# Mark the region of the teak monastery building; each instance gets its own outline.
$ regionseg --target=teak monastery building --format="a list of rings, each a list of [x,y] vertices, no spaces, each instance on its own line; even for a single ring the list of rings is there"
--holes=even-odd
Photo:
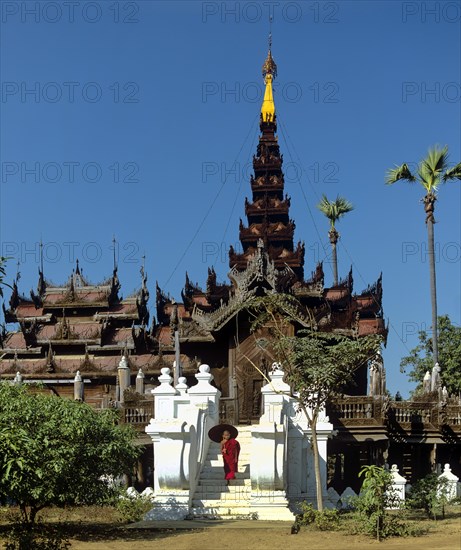
[[[74,398],[76,372],[80,373],[84,389],[81,397],[96,408],[115,406],[121,408],[123,421],[132,423],[139,431],[139,444],[147,446],[138,474],[138,484],[144,486],[151,461],[151,442],[142,431],[153,413],[153,398],[149,390],[155,386],[162,367],[172,367],[175,360],[179,360],[181,372],[191,384],[201,362],[210,365],[216,386],[221,390],[220,419],[239,425],[257,423],[261,413],[261,388],[265,382],[260,372],[267,372],[270,366],[262,343],[269,336],[263,332],[252,334],[248,305],[254,297],[270,293],[286,293],[295,298],[296,304],[289,313],[294,320],[293,333],[307,327],[357,338],[370,334],[387,335],[382,306],[382,276],[363,291],[355,292],[352,271],[334,286],[326,287],[322,264],[306,266],[305,246],[294,241],[295,224],[290,218],[290,199],[284,192],[283,159],[277,137],[277,118],[272,92],[272,82],[278,72],[270,50],[263,66],[266,87],[261,113],[259,142],[253,160],[254,174],[250,178],[251,198],[245,200],[246,223],[240,222],[239,233],[241,252],[230,249],[228,283],[218,283],[214,269],[210,266],[204,287],[191,283],[187,275],[180,302],[176,302],[156,286],[156,319],[149,320],[147,278],[142,268],[141,288],[132,296],[121,300],[117,265],[110,278],[96,285],[88,281],[78,263],[65,284],[57,286],[48,281],[41,265],[37,289],[27,297],[20,293],[16,279],[4,314],[6,323],[18,328],[1,334],[0,376],[4,379],[22,378],[24,382],[41,381],[49,391],[67,398]],[[385,369],[379,355],[372,363],[357,372],[355,385],[328,406],[327,413],[338,433],[328,443],[328,483],[339,491],[348,486],[357,489],[357,473],[363,464],[396,463],[409,482],[429,472],[436,464],[449,462],[455,474],[461,477],[461,406],[439,401],[392,401],[385,390]],[[129,372],[129,388],[121,381],[119,363],[124,355]]]

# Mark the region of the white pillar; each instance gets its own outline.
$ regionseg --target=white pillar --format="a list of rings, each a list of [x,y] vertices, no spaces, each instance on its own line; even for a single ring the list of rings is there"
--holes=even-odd
[[[283,381],[284,373],[278,364],[274,363],[272,372],[269,376],[271,381],[261,389],[263,413],[259,424],[252,426],[251,461],[251,513],[257,514],[259,519],[270,520],[293,520],[293,515],[288,508],[288,501],[286,497],[286,458],[287,424],[285,416],[285,409],[286,401],[289,396],[290,386]]]
[[[120,399],[120,403],[124,403],[124,391],[130,387],[130,369],[128,365],[127,359],[125,355],[123,355],[119,363],[118,372],[119,383]]]
[[[81,375],[80,376],[80,371],[77,371],[74,380],[74,400],[81,401],[83,401],[84,397],[84,387]]]
[[[210,372],[210,367],[203,363],[199,368],[199,372],[194,376],[197,380],[197,384],[193,386],[187,391],[190,399],[190,404],[200,408],[207,408],[208,414],[213,423],[209,427],[219,422],[219,400],[221,396],[221,392],[215,387],[210,384],[213,379],[213,375]]]
[[[136,380],[136,392],[142,395],[144,394],[144,380],[145,376],[141,368],[140,368],[137,375]]]

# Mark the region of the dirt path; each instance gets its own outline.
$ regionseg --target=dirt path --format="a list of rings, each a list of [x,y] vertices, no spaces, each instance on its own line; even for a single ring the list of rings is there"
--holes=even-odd
[[[182,529],[155,531],[144,529],[125,531],[116,541],[102,540],[86,541],[72,540],[72,550],[145,550],[150,549],[193,550],[265,550],[299,550],[303,548],[311,550],[341,550],[349,548],[356,550],[369,550],[375,548],[398,550],[461,550],[461,520],[453,520],[445,522],[440,522],[429,535],[415,538],[400,538],[390,539],[382,543],[363,537],[345,535],[339,532],[325,532],[303,529],[296,535],[291,535],[289,525],[278,522],[241,522],[234,524],[219,524],[200,529],[186,530]]]

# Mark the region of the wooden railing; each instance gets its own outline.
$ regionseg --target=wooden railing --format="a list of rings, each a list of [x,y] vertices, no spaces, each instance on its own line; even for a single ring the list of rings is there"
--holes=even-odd
[[[399,402],[392,402],[389,413],[389,417],[399,424],[429,424],[436,425],[438,424],[437,415],[437,404],[433,403],[405,401]]]
[[[385,398],[376,398],[365,396],[350,396],[336,399],[327,405],[327,412],[332,422],[346,426],[375,425],[383,425],[386,420],[401,425],[405,430],[412,425],[422,425],[434,429],[439,429],[443,426],[449,426],[453,431],[461,432],[461,404],[455,405],[443,405],[437,402],[399,401],[390,401]]]
[[[344,425],[353,425],[382,424],[382,400],[364,396],[348,397],[335,399],[335,401],[329,404],[327,408],[327,412],[333,422],[338,422]]]
[[[146,400],[135,404],[127,404],[121,408],[122,414],[121,419],[122,423],[128,424],[132,425],[135,429],[142,431],[149,423],[150,419],[154,417],[154,400]]]
[[[452,431],[457,432],[461,432],[461,405],[448,405],[448,406],[440,408],[438,416],[438,420],[439,426],[448,426]]]

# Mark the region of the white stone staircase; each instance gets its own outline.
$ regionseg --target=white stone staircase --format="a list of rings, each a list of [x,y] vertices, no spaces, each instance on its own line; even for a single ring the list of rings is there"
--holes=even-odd
[[[241,448],[236,478],[227,485],[224,476],[223,461],[220,444],[211,441],[207,457],[201,471],[197,488],[193,497],[190,513],[192,517],[231,519],[250,518],[251,481],[250,474],[251,439],[251,426],[238,426],[239,434],[237,438]]]

